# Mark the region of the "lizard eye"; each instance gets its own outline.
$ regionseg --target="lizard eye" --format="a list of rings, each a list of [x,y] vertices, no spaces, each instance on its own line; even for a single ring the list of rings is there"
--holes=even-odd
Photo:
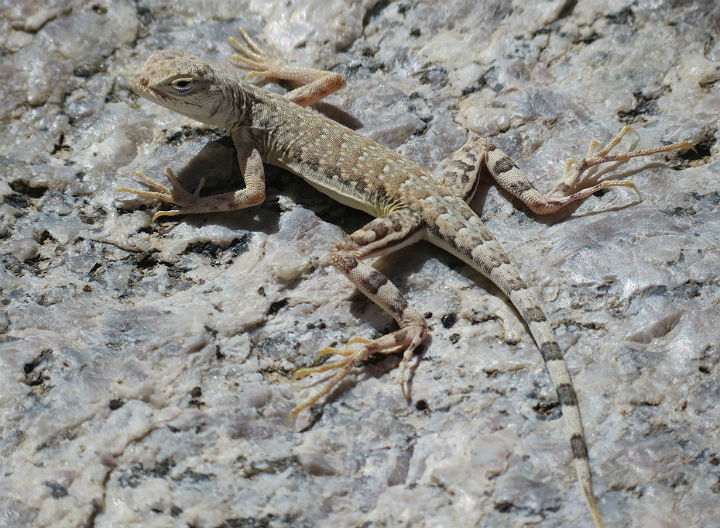
[[[171,82],[171,85],[177,90],[182,92],[189,90],[192,84],[193,79],[188,77],[182,77],[176,79]]]

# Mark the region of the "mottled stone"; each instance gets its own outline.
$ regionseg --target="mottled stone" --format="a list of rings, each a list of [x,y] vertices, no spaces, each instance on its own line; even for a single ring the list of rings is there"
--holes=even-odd
[[[367,216],[339,206],[281,170],[268,170],[268,201],[246,211],[149,223],[158,203],[113,192],[140,170],[155,178],[170,165],[192,189],[205,176],[208,191],[233,189],[241,179],[223,131],[209,129],[130,94],[127,81],[154,50],[176,48],[226,66],[231,49],[223,41],[239,24],[299,62],[342,72],[349,86],[328,100],[343,110],[333,114],[432,170],[464,143],[467,129],[489,136],[543,191],[551,187],[569,157],[582,158],[591,139],[606,141],[628,122],[639,131],[639,147],[686,139],[697,145],[697,152],[632,162],[617,170],[631,173],[643,199],[624,189],[610,190],[550,219],[536,219],[495,188],[481,185],[473,204],[544,304],[572,373],[583,415],[600,506],[609,527],[715,526],[720,495],[720,186],[716,139],[720,101],[718,24],[720,9],[714,1],[521,2],[462,0],[443,2],[291,0],[287,2],[220,0],[173,5],[164,1],[20,1],[0,7],[0,381],[0,526],[200,526],[397,526],[520,527],[590,526],[590,520],[572,469],[570,447],[541,357],[517,314],[480,275],[427,243],[404,249],[377,264],[428,320],[432,335],[412,372],[410,405],[401,396],[394,356],[370,361],[333,391],[325,406],[302,413],[296,433],[284,423],[292,407],[319,387],[310,380],[291,382],[292,370],[313,363],[320,348],[387,331],[394,323],[329,266],[328,250],[343,234],[364,226]],[[457,319],[450,329],[442,320],[449,313]]]

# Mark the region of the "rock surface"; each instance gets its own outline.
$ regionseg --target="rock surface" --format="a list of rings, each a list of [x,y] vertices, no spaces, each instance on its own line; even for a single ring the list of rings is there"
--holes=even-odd
[[[359,294],[327,262],[331,244],[369,220],[363,214],[341,207],[284,171],[268,169],[269,199],[264,205],[244,211],[150,223],[156,203],[113,192],[139,169],[156,178],[169,165],[189,179],[206,176],[219,188],[232,188],[241,181],[227,137],[130,94],[127,80],[154,50],[176,47],[224,65],[231,51],[224,41],[240,25],[300,63],[343,72],[350,82],[329,101],[364,125],[361,131],[433,170],[464,141],[467,129],[489,136],[545,191],[562,172],[565,157],[582,157],[591,138],[606,141],[627,122],[640,132],[640,147],[688,139],[697,150],[626,164],[613,174],[632,172],[643,201],[627,190],[612,190],[550,218],[537,218],[491,186],[482,186],[473,204],[542,300],[571,368],[582,408],[600,505],[608,527],[703,527],[720,525],[720,169],[717,141],[720,110],[720,8],[715,1],[464,1],[292,0],[285,2],[209,0],[178,8],[161,1],[7,0],[0,5],[0,114],[0,482],[1,526],[115,527],[366,526],[544,527],[589,526],[553,391],[537,350],[518,316],[487,280],[427,243],[403,250],[378,264],[428,318],[433,334],[412,372],[411,405],[404,401],[397,382],[397,356],[372,359],[332,393],[325,406],[299,417],[296,433],[284,423],[293,406],[319,387],[310,380],[291,383],[292,370],[312,363],[318,350],[356,335],[375,336],[392,327],[392,320]]]

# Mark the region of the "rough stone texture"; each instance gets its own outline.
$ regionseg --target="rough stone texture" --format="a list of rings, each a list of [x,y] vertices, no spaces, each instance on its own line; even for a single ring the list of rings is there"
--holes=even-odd
[[[589,526],[555,399],[538,353],[517,314],[479,274],[425,243],[404,250],[379,264],[422,312],[427,312],[433,335],[413,372],[412,403],[406,404],[397,385],[396,356],[372,360],[333,392],[324,408],[300,417],[297,433],[284,424],[289,411],[314,388],[309,381],[290,383],[292,370],[311,363],[320,347],[386,331],[393,323],[328,265],[327,251],[339,237],[368,221],[362,214],[344,209],[286,173],[270,169],[268,203],[248,211],[149,223],[156,203],[113,193],[139,168],[156,178],[165,165],[182,170],[186,182],[204,175],[226,189],[241,180],[223,132],[209,129],[131,95],[126,80],[154,50],[176,47],[224,64],[231,50],[223,41],[241,24],[298,61],[343,72],[350,85],[330,100],[364,125],[364,132],[432,169],[463,142],[467,128],[489,136],[547,190],[569,156],[582,157],[590,139],[608,140],[626,122],[638,128],[643,147],[687,138],[698,151],[624,165],[643,195],[640,203],[629,190],[609,191],[551,218],[536,219],[491,186],[483,186],[473,204],[543,301],[574,376],[585,421],[600,505],[609,527],[704,527],[720,525],[720,188],[716,122],[720,112],[720,9],[714,0],[385,2],[374,0],[206,1],[179,8],[158,0],[3,1],[0,5],[0,219],[0,526],[229,526],[447,526],[520,527]]]

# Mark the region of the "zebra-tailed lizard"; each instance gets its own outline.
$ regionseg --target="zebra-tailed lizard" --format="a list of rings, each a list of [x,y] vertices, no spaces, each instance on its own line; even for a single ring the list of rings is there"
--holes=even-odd
[[[600,164],[692,147],[686,142],[622,153],[610,153],[630,129],[626,127],[604,147],[594,140],[581,162],[568,161],[564,175],[547,194],[540,193],[509,158],[484,137],[472,136],[452,157],[438,182],[419,166],[396,152],[306,108],[345,85],[343,75],[290,65],[273,54],[266,53],[241,29],[245,44],[229,39],[238,53],[231,58],[238,66],[252,71],[246,77],[287,83],[294,89],[281,96],[244,81],[223,70],[183,52],[163,51],[153,53],[131,83],[132,89],[141,96],[198,121],[227,128],[234,142],[246,188],[228,193],[200,197],[203,179],[193,193],[184,189],[170,169],[166,169],[171,188],[138,173],[151,190],[117,189],[176,205],[176,209],[158,211],[153,217],[243,209],[260,204],[265,198],[264,162],[283,167],[340,203],[365,211],[376,218],[364,227],[342,239],[331,250],[332,263],[367,296],[396,320],[400,329],[374,340],[353,336],[344,349],[324,348],[320,353],[338,355],[341,359],[298,371],[296,377],[322,372],[335,371],[323,389],[291,411],[292,417],[324,396],[357,364],[373,354],[403,353],[398,378],[405,395],[404,373],[410,359],[427,334],[427,324],[420,312],[410,307],[397,287],[365,260],[385,254],[424,239],[454,255],[488,277],[509,298],[527,324],[543,358],[561,404],[579,482],[596,528],[603,526],[593,489],[587,447],[576,394],[562,353],[541,307],[499,244],[469,205],[480,168],[485,165],[498,184],[537,214],[550,214],[601,189],[617,186],[636,187],[627,180],[603,181],[590,186],[581,176],[594,171]]]

